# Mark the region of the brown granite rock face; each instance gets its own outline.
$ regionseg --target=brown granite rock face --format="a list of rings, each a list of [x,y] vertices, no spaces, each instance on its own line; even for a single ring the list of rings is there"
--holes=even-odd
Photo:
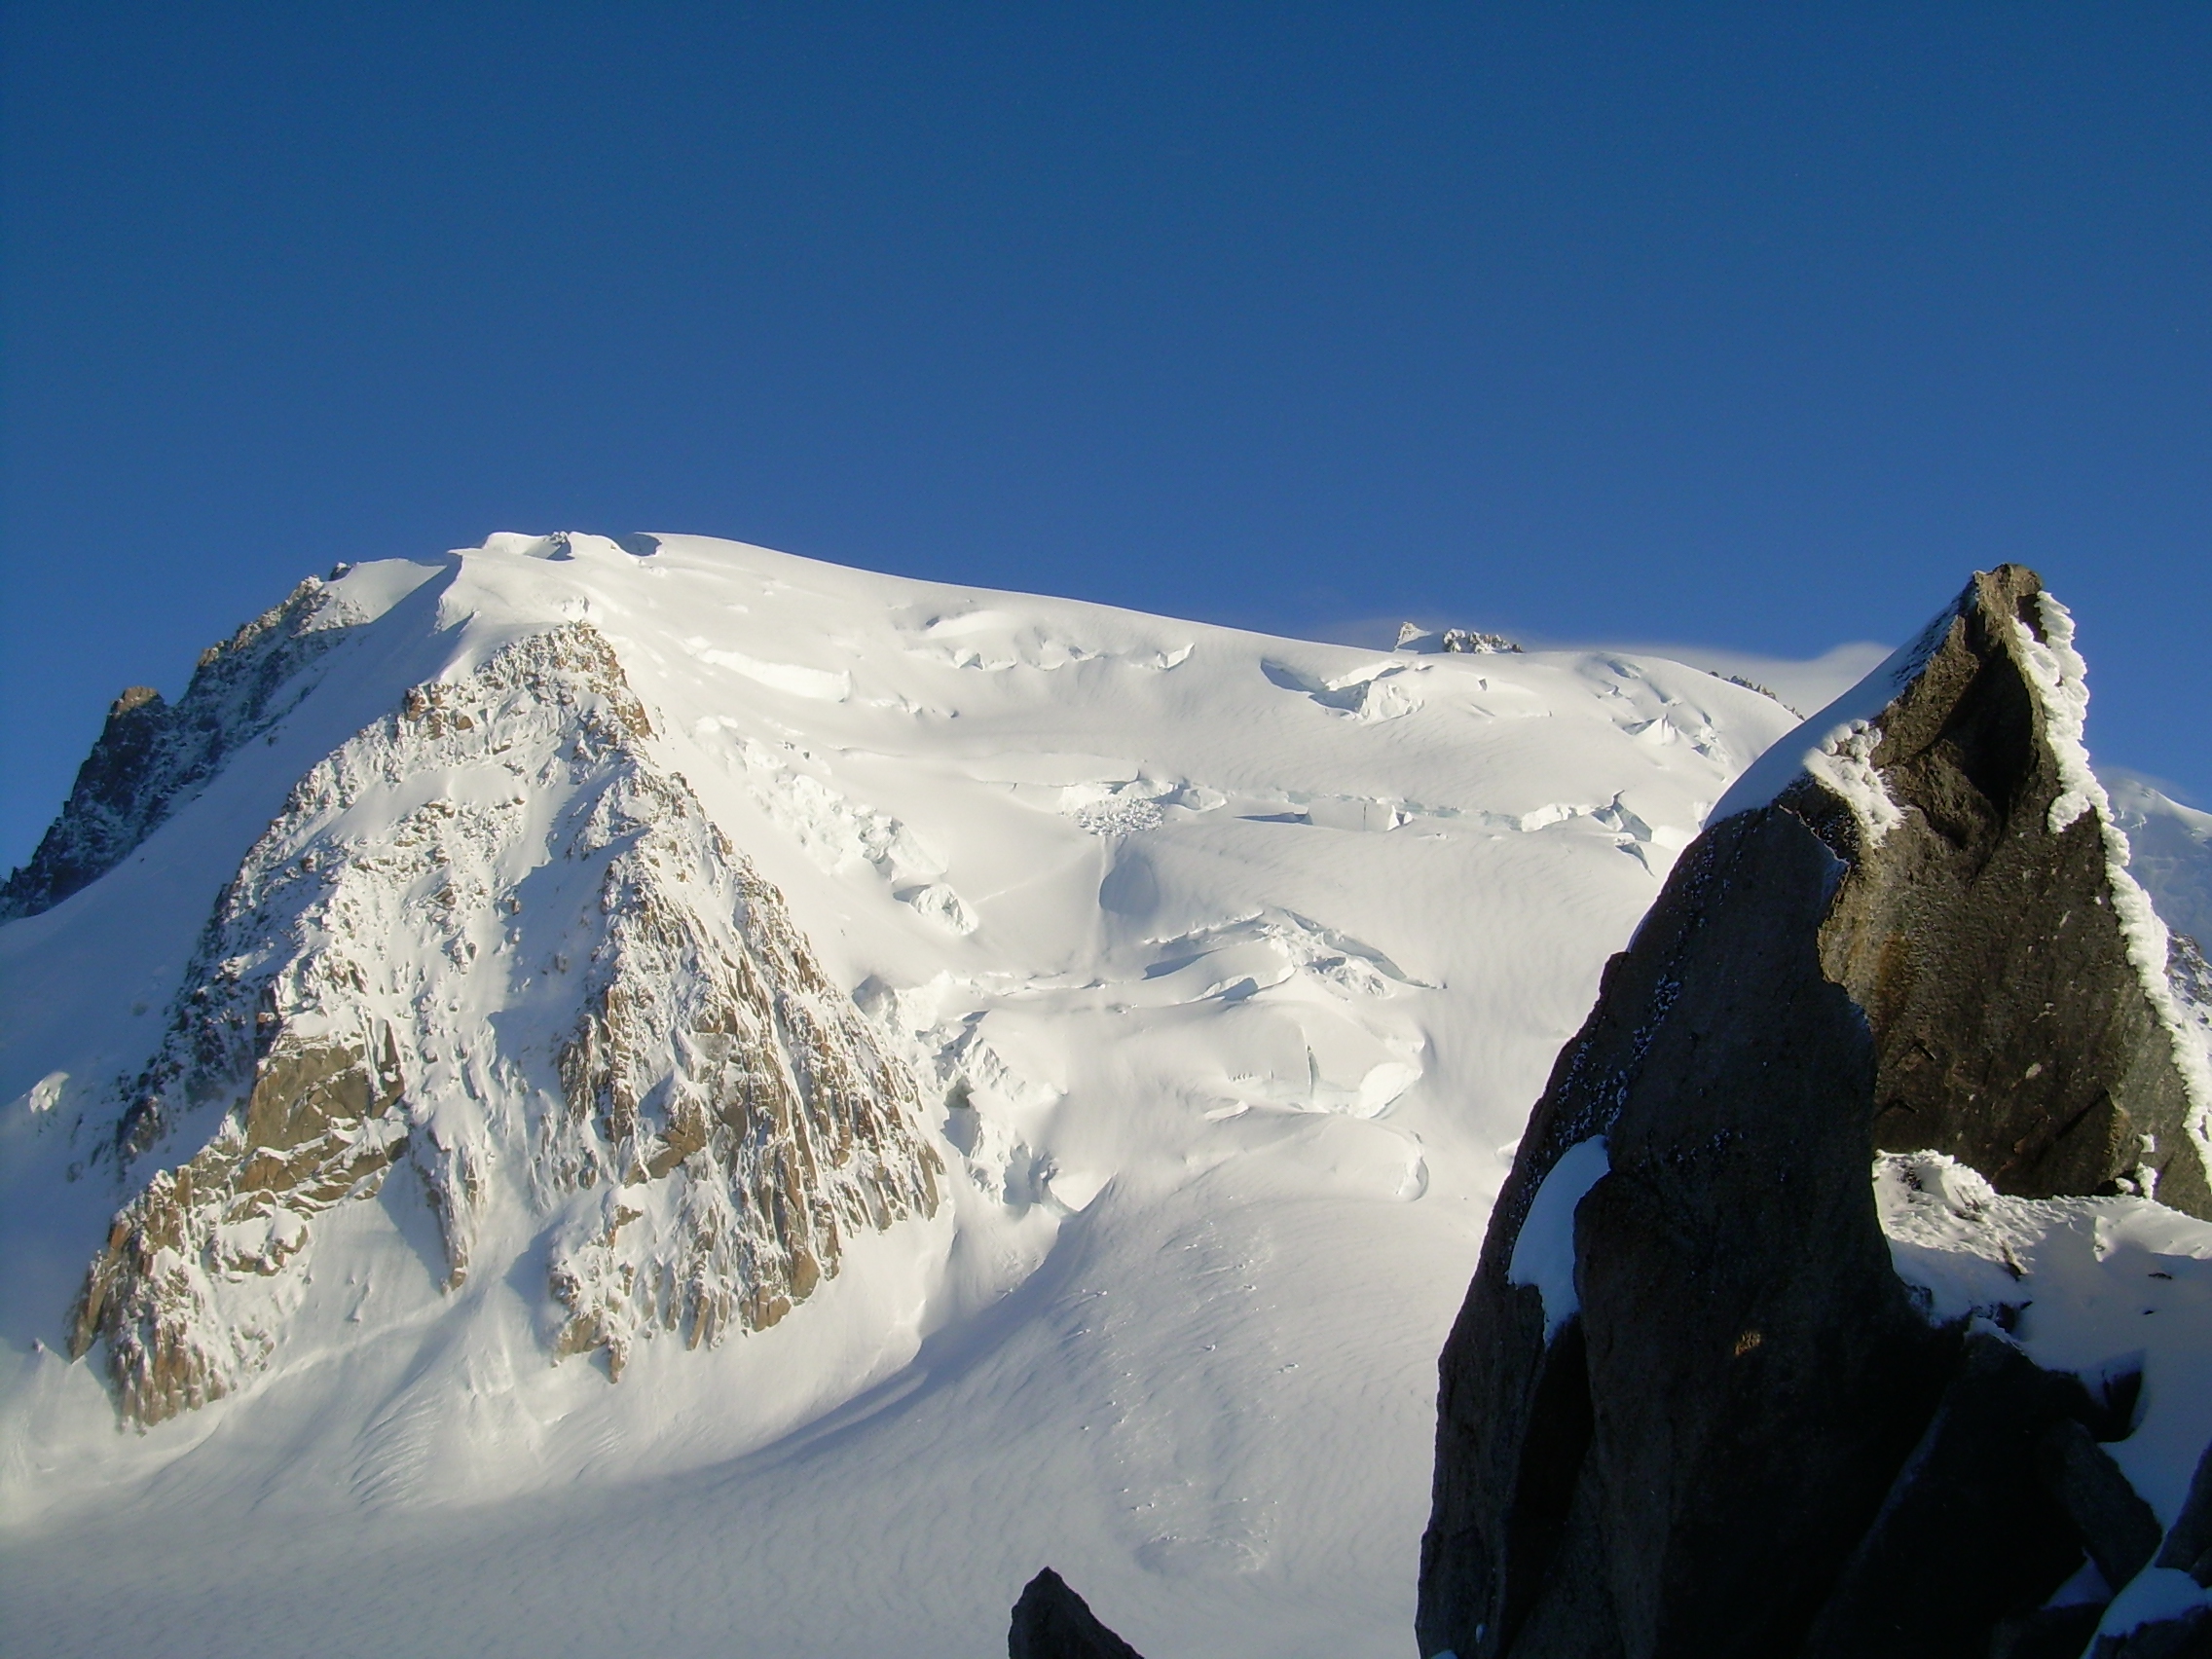
[[[156,1054],[118,1093],[118,1115],[72,1175],[114,1178],[121,1206],[70,1317],[72,1355],[100,1346],[123,1418],[141,1426],[233,1391],[267,1365],[304,1304],[319,1216],[341,1201],[377,1196],[395,1162],[416,1176],[438,1225],[447,1291],[475,1270],[490,1204],[509,1205],[501,1234],[535,1240],[553,1355],[599,1351],[617,1376],[635,1342],[666,1332],[694,1346],[776,1323],[836,1272],[852,1237],[939,1210],[941,1170],[910,1074],[817,959],[779,893],[717,828],[684,779],[655,762],[652,725],[605,638],[580,622],[506,644],[469,673],[424,684],[307,772],[216,903]]]
[[[2006,1493],[2008,1453],[2100,1425],[2081,1388],[1972,1388],[1961,1331],[1930,1329],[1894,1272],[1868,1181],[1876,1149],[1945,1151],[2023,1196],[2147,1190],[2199,1216],[2211,1212],[2186,1050],[2140,892],[2111,869],[2115,848],[2081,754],[2070,625],[2028,571],[2007,566],[1976,580],[1874,684],[1868,713],[1795,764],[1788,752],[1684,853],[1628,950],[1609,963],[1590,1020],[1561,1054],[1493,1213],[1480,1267],[1442,1357],[1433,1517],[1423,1542],[1418,1632],[1422,1653],[1607,1658],[1853,1651],[1810,1639],[1846,1617],[1831,1605],[1878,1517],[1917,1491],[1907,1512],[1940,1514],[1956,1493],[1898,1479],[1938,1416],[1954,1486]],[[2083,1556],[2064,1493],[2039,1487],[2035,1502],[1991,1501],[2010,1532],[1975,1576],[1972,1538],[1937,1527],[1883,1560],[1954,1552],[1957,1631],[1892,1632],[1881,1652],[1944,1654],[1984,1648],[1998,1621],[2054,1586]],[[1605,1172],[1587,1188],[1545,1197],[1545,1183],[1570,1149],[1603,1138]],[[1571,1262],[1572,1288],[1529,1267],[1547,1238]],[[1860,1606],[1877,1605],[1887,1581],[1866,1567]]]
[[[846,1238],[938,1210],[941,1161],[915,1130],[917,1088],[842,990],[829,981],[778,895],[707,821],[679,780],[638,776],[611,793],[580,844],[618,848],[605,868],[598,908],[605,918],[580,1016],[558,1057],[566,1112],[542,1133],[538,1179],[597,1204],[596,1226],[552,1247],[550,1287],[570,1316],[557,1343],[562,1352],[601,1351],[618,1376],[638,1336],[668,1329],[693,1346],[774,1325],[839,1269]]]
[[[2099,804],[2078,797],[2030,659],[2058,620],[2031,571],[2004,566],[1978,578],[1925,663],[1877,719],[1868,760],[1895,805],[1899,820],[1877,838],[1810,777],[1780,801],[1825,835],[1850,867],[1820,932],[1824,968],[1866,1012],[1876,1049],[1874,1141],[1881,1150],[1942,1150],[1975,1166],[2001,1191],[2030,1197],[2155,1188],[2160,1200],[2203,1218],[2212,1215],[2204,1160],[2188,1129],[2193,1106],[2170,1028],[2132,958],[2120,911],[2137,895],[2115,888],[2110,829]]]
[[[273,1349],[277,1296],[242,1314],[222,1314],[220,1285],[278,1276],[309,1240],[311,1219],[349,1198],[373,1194],[408,1142],[405,1117],[397,1113],[403,1082],[389,1030],[350,1047],[312,1046],[286,1034],[260,1060],[241,1112],[226,1119],[208,1144],[179,1167],[159,1171],[114,1220],[106,1246],[90,1270],[69,1324],[72,1358],[104,1339],[108,1372],[123,1418],[143,1427],[219,1398]]]

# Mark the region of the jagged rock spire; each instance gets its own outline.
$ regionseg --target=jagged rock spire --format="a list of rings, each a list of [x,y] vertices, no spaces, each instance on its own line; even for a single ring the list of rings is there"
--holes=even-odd
[[[2081,744],[2083,682],[2067,614],[2021,567],[1983,572],[1909,646],[1749,773],[1680,860],[1628,950],[1609,963],[1590,1019],[1561,1054],[1493,1213],[1480,1267],[1443,1355],[1433,1511],[1422,1553],[1419,1632],[1423,1654],[1497,1657],[1984,1651],[2000,1618],[2039,1604],[2083,1557],[2087,1493],[2111,1487],[2094,1441],[2125,1430],[2107,1404],[1998,1344],[1927,1323],[1893,1268],[1868,1178],[1876,1150],[1945,1152],[2017,1195],[2147,1192],[2199,1216],[2212,1212],[2204,1172],[2204,1059],[2163,981],[2164,932],[2134,884]],[[1909,1590],[1955,1567],[1937,1605]]]
[[[1975,1166],[2001,1190],[2025,1196],[2138,1190],[2200,1217],[2212,1216],[2203,1139],[2208,1091],[2202,1055],[2173,1003],[2164,929],[2124,868],[2125,848],[2080,741],[2087,692],[2068,615],[2022,566],[1981,573],[1921,637],[1837,708],[1806,723],[1813,746],[1788,740],[1720,806],[1716,819],[1756,797],[1789,768],[1772,802],[1802,820],[1843,863],[1835,900],[1819,927],[1824,971],[1866,1012],[1878,1065],[1873,1138],[1882,1150],[1943,1150]]]
[[[129,686],[117,698],[61,811],[28,861],[0,885],[0,923],[40,912],[66,899],[122,862],[185,800],[205,784],[231,753],[281,717],[308,689],[299,673],[340,637],[348,619],[327,609],[327,585],[311,576],[282,602],[202,653],[186,693],[172,706],[154,687]]]

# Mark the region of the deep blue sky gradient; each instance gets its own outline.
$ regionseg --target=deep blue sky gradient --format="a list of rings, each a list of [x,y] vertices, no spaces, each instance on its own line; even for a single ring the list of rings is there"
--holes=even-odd
[[[2027,560],[2076,608],[2094,674],[2096,752],[2212,801],[2201,667],[2212,608],[2212,8],[2199,4],[753,6],[17,4],[0,13],[0,866],[28,852],[121,685],[181,686],[196,651],[332,560],[436,552],[498,529],[695,530],[891,571],[1051,592],[1295,633],[1405,614],[1567,639],[1675,640],[1807,656],[1844,639],[1899,639],[1979,565]]]

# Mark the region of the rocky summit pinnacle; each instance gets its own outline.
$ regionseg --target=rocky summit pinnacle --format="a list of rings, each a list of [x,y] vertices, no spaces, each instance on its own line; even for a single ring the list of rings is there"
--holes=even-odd
[[[2126,853],[2079,739],[2085,693],[2069,619],[2027,569],[2008,565],[1979,577],[1873,687],[1902,682],[1874,718],[1835,722],[1775,802],[1812,829],[1846,866],[1819,935],[1824,970],[1868,1014],[1877,1064],[1874,1141],[1886,1150],[1936,1148],[1974,1165],[2002,1190],[2026,1196],[2137,1190],[2201,1218],[2212,1214],[2200,1117],[2207,1103],[2201,1058],[2183,1031],[2166,976],[2166,936],[2124,867]]]
[[[2025,568],[1980,573],[1918,639],[1747,773],[1675,868],[1536,1105],[1442,1362],[1433,1508],[1421,1559],[1419,1633],[1424,1655],[1963,1654],[2059,1614],[2045,1603],[2090,1557],[2114,1586],[2144,1566],[2160,1529],[2102,1448],[2133,1427],[2124,1379],[2098,1389],[2040,1367],[1987,1322],[1936,1318],[1894,1268],[1868,1171],[1878,1153],[1932,1154],[1934,1165],[1971,1164],[2002,1195],[2146,1195],[2206,1216],[2204,1052],[2165,978],[2166,934],[2124,868],[2126,851],[2080,743],[2085,693],[2069,617]]]

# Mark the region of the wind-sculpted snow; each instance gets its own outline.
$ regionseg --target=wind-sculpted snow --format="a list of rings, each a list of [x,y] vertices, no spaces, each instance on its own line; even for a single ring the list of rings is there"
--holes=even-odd
[[[549,1289],[565,1312],[559,1351],[604,1350],[617,1375],[640,1334],[668,1328],[695,1345],[773,1324],[838,1268],[844,1235],[936,1211],[940,1158],[917,1134],[914,1085],[815,961],[775,893],[706,818],[687,786],[644,757],[651,724],[601,635],[577,623],[509,645],[470,677],[414,687],[398,711],[310,770],[224,893],[174,1008],[168,1036],[93,1161],[120,1161],[128,1175],[181,1142],[206,1138],[183,1163],[158,1171],[118,1216],[72,1320],[72,1352],[102,1340],[125,1417],[148,1423],[228,1392],[271,1358],[309,1266],[314,1219],[337,1202],[374,1195],[403,1150],[436,1209],[451,1286],[469,1274],[490,1207],[515,1205],[548,1240]]]

